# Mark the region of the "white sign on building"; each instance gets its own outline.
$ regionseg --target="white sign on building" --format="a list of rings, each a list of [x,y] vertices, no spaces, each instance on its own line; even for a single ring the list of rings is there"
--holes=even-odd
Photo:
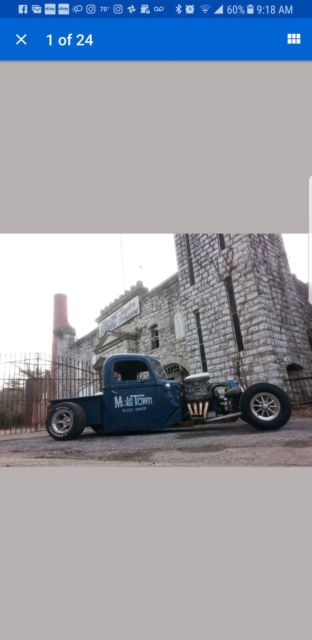
[[[184,323],[183,312],[179,311],[175,313],[174,318],[174,323],[176,340],[180,340],[184,338],[185,336],[185,332]]]
[[[111,331],[115,329],[131,319],[136,316],[140,314],[140,303],[139,296],[137,295],[99,323],[99,337],[101,338],[107,331]]]

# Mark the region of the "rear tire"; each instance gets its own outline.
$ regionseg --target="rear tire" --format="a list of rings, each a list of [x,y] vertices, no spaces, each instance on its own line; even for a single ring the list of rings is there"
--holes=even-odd
[[[263,430],[272,430],[279,429],[287,423],[291,414],[291,404],[288,396],[283,390],[273,384],[265,383],[258,383],[251,386],[244,391],[241,398],[240,405],[242,413],[242,419],[258,429]]]
[[[51,408],[48,414],[46,424],[47,430],[50,436],[54,439],[60,441],[60,440],[64,441],[76,438],[82,433],[86,424],[86,417],[82,408],[74,402],[61,402]]]

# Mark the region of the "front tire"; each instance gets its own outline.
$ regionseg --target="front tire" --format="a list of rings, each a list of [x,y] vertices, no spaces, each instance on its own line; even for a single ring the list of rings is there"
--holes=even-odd
[[[56,405],[49,411],[46,423],[47,430],[50,436],[54,439],[60,441],[60,440],[64,441],[76,438],[82,433],[86,424],[86,418],[83,409],[75,403],[69,402],[61,402]]]
[[[245,390],[241,397],[240,406],[242,413],[242,419],[258,429],[267,430],[279,429],[287,423],[291,414],[291,404],[288,396],[283,390],[273,384],[265,383],[259,383],[251,386]]]

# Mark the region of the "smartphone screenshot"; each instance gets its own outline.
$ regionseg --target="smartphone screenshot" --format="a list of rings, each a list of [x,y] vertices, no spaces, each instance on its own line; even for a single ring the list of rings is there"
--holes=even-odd
[[[0,0],[0,292],[0,473],[3,478],[1,508],[1,625],[5,639],[106,638],[110,640],[169,638],[251,639],[308,637],[311,528],[310,492],[312,393],[312,307],[310,246],[312,186],[312,4],[306,0],[260,2],[209,0],[136,2],[60,2]]]
[[[49,464],[59,460],[57,441],[79,440],[83,451],[84,434],[142,433],[130,463],[226,465],[242,459],[241,464],[287,464],[289,451],[280,450],[277,429],[300,429],[305,442],[312,400],[312,308],[309,299],[309,178],[311,174],[311,8],[299,0],[293,3],[250,4],[200,3],[2,3],[0,29],[2,203],[1,272],[14,259],[7,278],[3,280],[4,311],[1,317],[0,434],[6,437],[8,464],[22,463],[24,439],[16,459],[10,455],[11,433],[41,433],[55,441],[56,451]],[[227,438],[224,424],[244,432],[236,452],[208,454],[191,447],[183,454],[166,452],[167,429],[215,428],[216,444]],[[159,431],[160,451],[142,453],[149,433]],[[106,458],[112,465],[126,454],[115,440]],[[294,463],[310,464],[310,448],[293,451]],[[247,428],[252,444],[255,428],[259,440],[241,453]],[[32,442],[43,465],[45,440]],[[258,446],[276,439],[265,455]],[[21,309],[33,309],[25,316]]]

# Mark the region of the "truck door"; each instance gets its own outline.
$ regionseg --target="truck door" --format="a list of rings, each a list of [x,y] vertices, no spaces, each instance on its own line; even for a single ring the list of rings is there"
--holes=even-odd
[[[151,368],[146,360],[136,358],[132,359],[130,355],[127,359],[114,360],[110,373],[109,383],[105,387],[104,394],[105,416],[105,428],[106,432],[117,432],[136,431],[154,429],[158,427],[160,420],[157,410],[157,384]]]
[[[150,358],[151,367],[156,378],[157,382],[157,403],[159,424],[160,428],[165,428],[181,422],[182,418],[181,385],[176,381],[167,379],[165,372],[160,362],[155,358]]]
[[[165,380],[158,383],[157,393],[158,401],[157,399],[160,415],[160,423],[161,428],[165,428],[181,422],[182,418],[180,384],[176,381],[165,381]]]

